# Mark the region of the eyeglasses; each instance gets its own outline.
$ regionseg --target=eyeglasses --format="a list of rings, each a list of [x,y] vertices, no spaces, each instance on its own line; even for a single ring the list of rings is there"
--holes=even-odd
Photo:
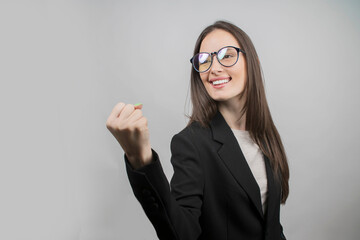
[[[227,46],[222,48],[216,52],[209,53],[207,52],[202,52],[198,53],[190,59],[190,61],[197,72],[202,73],[208,71],[212,65],[213,61],[213,55],[216,54],[217,59],[220,64],[226,67],[230,67],[236,64],[238,60],[239,56],[239,52],[245,53],[246,52],[241,49],[233,46]]]

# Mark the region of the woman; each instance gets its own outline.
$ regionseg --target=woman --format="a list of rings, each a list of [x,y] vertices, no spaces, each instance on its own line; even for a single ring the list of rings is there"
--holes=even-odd
[[[250,38],[239,28],[229,22],[219,21],[205,29],[200,35],[195,46],[194,57],[190,60],[193,66],[191,77],[191,94],[193,109],[188,126],[173,137],[171,144],[171,160],[174,170],[170,186],[163,172],[157,153],[151,149],[146,119],[141,112],[141,106],[120,103],[115,106],[107,121],[107,127],[118,141],[125,152],[125,159],[128,176],[135,195],[155,228],[159,239],[167,240],[171,239],[186,240],[204,239],[208,240],[235,239],[258,240],[262,239],[273,240],[285,239],[279,219],[280,203],[285,203],[289,192],[288,182],[289,172],[286,156],[280,137],[275,127],[266,101],[259,60]]]

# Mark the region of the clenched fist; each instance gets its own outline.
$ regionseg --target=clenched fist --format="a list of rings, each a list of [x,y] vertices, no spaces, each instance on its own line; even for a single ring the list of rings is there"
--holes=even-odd
[[[113,135],[119,143],[123,149],[129,161],[133,168],[139,168],[145,165],[150,163],[152,159],[152,153],[149,138],[149,133],[147,124],[147,120],[142,114],[142,105],[138,106],[127,104],[121,102],[116,104],[106,122],[106,125],[108,129]]]

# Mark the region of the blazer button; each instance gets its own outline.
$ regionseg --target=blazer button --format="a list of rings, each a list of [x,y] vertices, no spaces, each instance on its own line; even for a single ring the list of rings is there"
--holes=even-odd
[[[146,196],[150,196],[151,194],[151,192],[147,189],[143,189],[142,192],[143,195]]]
[[[159,205],[157,203],[153,203],[152,206],[157,209],[159,208]]]

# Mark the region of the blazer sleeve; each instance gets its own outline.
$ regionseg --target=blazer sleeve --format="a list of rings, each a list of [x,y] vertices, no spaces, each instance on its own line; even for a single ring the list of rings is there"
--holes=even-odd
[[[199,220],[201,213],[204,180],[203,179],[203,172],[195,145],[191,142],[191,138],[183,134],[177,134],[172,138],[171,145],[171,151],[172,155],[171,160],[174,169],[174,173],[170,185],[164,173],[157,153],[153,149],[153,162],[139,169],[134,170],[129,163],[125,154],[126,167],[129,180],[135,196],[143,208],[145,213],[155,228],[158,237],[162,240],[169,240],[173,239],[180,240],[197,240],[201,232]]]

